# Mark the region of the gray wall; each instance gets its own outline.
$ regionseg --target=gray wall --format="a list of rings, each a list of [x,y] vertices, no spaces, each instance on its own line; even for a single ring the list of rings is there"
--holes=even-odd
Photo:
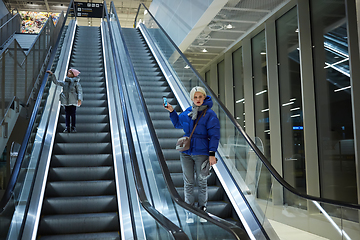
[[[4,16],[9,13],[9,12],[2,0],[0,0],[0,19]]]

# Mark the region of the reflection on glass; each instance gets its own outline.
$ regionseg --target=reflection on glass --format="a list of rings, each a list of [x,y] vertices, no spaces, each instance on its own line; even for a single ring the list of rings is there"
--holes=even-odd
[[[265,31],[263,31],[251,39],[252,47],[252,59],[254,94],[255,130],[256,138],[258,143],[262,148],[264,154],[270,162],[271,157],[270,154],[270,137],[269,114],[267,78],[266,48],[265,41]],[[270,179],[261,174],[259,182],[258,197],[266,199],[272,196],[268,196],[271,185]]]
[[[315,81],[318,138],[319,154],[321,193],[322,197],[355,203],[357,203],[357,193],[356,174],[353,127],[349,65],[349,54],[347,38],[347,30],[345,6],[345,0],[340,0],[328,2],[323,1],[311,0],[312,33]]]
[[[299,44],[298,37],[297,8],[295,7],[276,21],[277,47],[278,62],[279,62],[278,68],[280,100],[282,148],[283,162],[283,176],[288,183],[301,192],[306,193],[305,157],[304,150],[303,120],[302,107],[301,79],[300,72]],[[285,200],[289,205],[296,204],[295,199],[291,199],[289,195],[285,195]],[[301,205],[306,206],[306,204]]]
[[[245,108],[244,87],[243,65],[242,58],[242,49],[240,46],[240,48],[233,52],[232,56],[233,62],[233,77],[234,93],[234,97],[235,101],[234,108],[235,118],[242,128],[245,130]]]
[[[221,102],[225,105],[225,65],[224,61],[222,61],[217,65],[218,83],[218,96]],[[221,112],[217,112],[218,117],[220,122],[220,127],[221,129],[225,129],[225,120],[220,113]],[[221,131],[222,137],[226,138],[227,136],[225,131]],[[217,110],[220,111],[220,109]]]
[[[205,74],[205,79],[204,79],[207,84],[209,84],[210,80],[210,71],[207,71]]]

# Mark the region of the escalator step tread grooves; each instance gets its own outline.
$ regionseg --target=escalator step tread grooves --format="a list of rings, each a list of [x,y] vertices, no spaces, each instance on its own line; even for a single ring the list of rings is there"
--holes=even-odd
[[[166,96],[169,103],[173,105],[176,110],[180,110],[176,99],[157,64],[139,30],[135,29],[123,28],[125,41],[129,50],[130,55],[144,98],[164,155],[172,178],[179,195],[184,199],[183,179],[181,165],[178,152],[175,148],[176,139],[183,135],[183,130],[174,128],[169,118],[168,112],[162,107],[162,96]],[[213,174],[208,180],[209,195],[207,209],[211,213],[225,219],[231,219],[241,225],[237,217],[233,215],[232,206],[225,195],[224,190],[219,184],[216,176]],[[195,192],[198,192],[196,187]]]
[[[63,133],[65,126],[65,110],[61,107],[47,181],[38,232],[38,239],[60,239],[72,240],[79,239],[103,239],[108,240],[120,239],[119,217],[117,205],[115,179],[112,158],[112,151],[105,83],[100,28],[94,27],[77,26],[75,38],[69,68],[76,68],[81,72],[80,77],[83,90],[84,100],[81,107],[76,109],[76,125],[77,133]]]

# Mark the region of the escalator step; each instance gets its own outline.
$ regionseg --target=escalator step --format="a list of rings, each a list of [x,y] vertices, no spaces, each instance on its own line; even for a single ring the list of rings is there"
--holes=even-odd
[[[43,236],[42,235],[41,240],[95,240],[99,239],[104,240],[120,240],[120,237],[118,232],[101,232],[103,233],[98,233],[76,234],[56,235]]]
[[[48,198],[44,200],[44,204],[43,209],[44,213],[48,215],[61,214],[73,214],[90,213],[111,212],[117,208],[117,204],[116,197],[107,195],[108,196],[94,196],[88,197],[90,196],[80,197],[68,197]]]
[[[103,180],[101,181],[81,181],[75,182],[77,181],[69,182],[52,182],[48,183],[46,191],[48,197],[62,197],[81,196],[85,196],[108,195],[115,195],[115,182],[110,180]]]
[[[40,228],[41,233],[45,235],[48,234],[64,234],[81,233],[98,232],[102,232],[117,231],[119,226],[118,215],[115,213],[93,213],[89,214],[80,214],[58,215],[51,215],[45,216],[41,219]]]

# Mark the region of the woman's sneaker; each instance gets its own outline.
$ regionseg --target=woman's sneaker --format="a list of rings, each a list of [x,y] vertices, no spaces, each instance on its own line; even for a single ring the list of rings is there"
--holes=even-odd
[[[191,224],[189,223],[194,223],[194,221],[193,214],[190,212],[186,211],[186,223]]]
[[[76,133],[77,132],[76,127],[71,127],[71,131],[72,133]]]
[[[206,206],[202,206],[201,208],[200,206],[200,210],[204,211],[205,213],[207,209]],[[200,222],[203,223],[207,222],[207,220],[203,218],[200,217]]]
[[[63,132],[66,133],[70,133],[70,132],[69,128],[66,127]]]

